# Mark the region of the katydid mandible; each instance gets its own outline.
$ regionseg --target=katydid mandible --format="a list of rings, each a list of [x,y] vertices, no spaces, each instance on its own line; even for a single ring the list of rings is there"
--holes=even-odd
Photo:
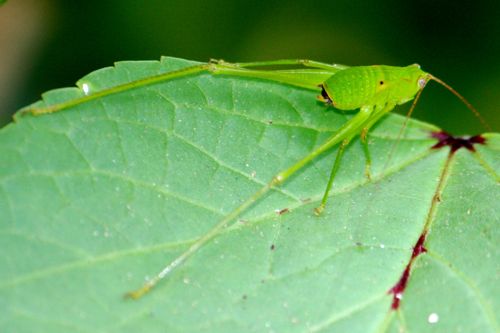
[[[385,66],[381,65],[352,67],[334,64],[328,64],[315,61],[298,59],[240,63],[231,63],[213,60],[208,63],[187,67],[182,69],[127,83],[93,93],[76,99],[42,108],[28,108],[20,112],[38,115],[55,112],[102,97],[147,85],[155,84],[203,72],[268,80],[316,91],[318,92],[318,100],[337,109],[344,110],[360,109],[358,113],[341,127],[319,147],[291,166],[275,175],[269,182],[226,216],[151,279],[138,289],[127,293],[126,297],[137,299],[143,296],[202,247],[211,240],[248,208],[274,187],[281,184],[316,157],[336,145],[340,144],[321,203],[314,211],[318,216],[324,209],[346,146],[355,136],[360,135],[366,156],[367,170],[369,170],[370,160],[367,144],[367,134],[373,125],[396,106],[414,100],[408,115],[413,111],[423,89],[430,80],[436,81],[454,94],[485,124],[479,114],[469,102],[450,86],[434,76],[421,70],[419,65],[415,64],[405,67]],[[284,66],[301,66],[301,68],[287,69],[264,69],[269,66],[275,67]]]

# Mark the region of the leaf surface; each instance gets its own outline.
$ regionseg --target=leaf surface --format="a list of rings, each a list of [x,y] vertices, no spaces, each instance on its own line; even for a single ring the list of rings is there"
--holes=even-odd
[[[0,326],[4,332],[478,332],[497,332],[500,295],[499,271],[498,182],[500,139],[497,134],[486,135],[486,145],[475,145],[476,153],[462,149],[451,155],[448,148],[430,149],[437,142],[428,135],[436,127],[412,120],[394,151],[403,118],[393,114],[383,119],[369,134],[372,181],[364,176],[365,160],[361,143],[355,141],[347,149],[326,209],[320,218],[311,213],[321,199],[335,155],[335,149],[320,156],[284,184],[269,193],[138,302],[122,299],[124,293],[140,286],[204,234],[222,218],[282,170],[313,150],[352,116],[327,108],[316,100],[313,92],[267,81],[200,74],[132,89],[93,100],[47,116],[26,116],[0,130],[0,296]],[[91,93],[193,64],[184,60],[164,57],[161,61],[121,62],[90,74],[79,81],[78,88],[66,88],[48,92],[36,106],[50,105],[84,96],[83,88]],[[393,296],[389,291],[398,283],[411,259],[414,245],[425,232],[425,252],[414,258],[398,310],[392,309]]]

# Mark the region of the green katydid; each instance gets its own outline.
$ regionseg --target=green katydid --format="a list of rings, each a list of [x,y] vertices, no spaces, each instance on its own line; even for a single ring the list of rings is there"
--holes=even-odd
[[[421,70],[419,65],[414,64],[406,67],[381,66],[367,66],[351,67],[297,59],[242,63],[229,63],[222,61],[212,61],[208,63],[193,66],[116,86],[61,103],[41,108],[31,107],[21,112],[37,115],[55,112],[108,95],[121,92],[142,86],[154,84],[203,72],[233,76],[248,77],[269,80],[317,91],[319,100],[340,110],[352,110],[359,109],[359,112],[342,126],[321,145],[291,166],[275,175],[269,182],[217,223],[204,235],[137,290],[127,293],[127,296],[135,299],[139,298],[153,288],[160,281],[181,265],[204,245],[215,237],[241,214],[274,187],[281,184],[319,155],[336,145],[340,144],[321,203],[314,211],[318,216],[324,209],[346,146],[355,136],[360,135],[365,148],[368,171],[370,160],[367,144],[367,133],[373,125],[396,106],[414,100],[408,115],[412,112],[423,89],[430,80],[438,82],[455,95],[477,116],[481,119],[479,114],[466,99],[444,82],[432,75]],[[269,66],[302,66],[301,68],[287,69],[264,69]]]

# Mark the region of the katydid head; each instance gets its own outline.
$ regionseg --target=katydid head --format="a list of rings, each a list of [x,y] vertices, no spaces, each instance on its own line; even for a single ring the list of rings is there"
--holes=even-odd
[[[407,119],[410,117],[418,101],[423,90],[432,76],[421,69],[419,64],[413,64],[401,69],[404,71],[401,78],[402,84],[401,84],[403,91],[401,91],[400,96],[402,97],[397,104],[402,104],[407,102],[413,99],[413,102],[407,114]]]
[[[392,72],[393,90],[390,98],[394,104],[403,104],[413,99],[418,100],[421,91],[423,90],[430,78],[430,75],[422,70],[418,64],[413,64],[403,68],[395,67],[390,67]]]

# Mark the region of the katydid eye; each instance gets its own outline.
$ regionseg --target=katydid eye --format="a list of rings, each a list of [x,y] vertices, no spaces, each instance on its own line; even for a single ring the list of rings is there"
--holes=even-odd
[[[380,81],[379,84],[382,85],[384,84],[384,81]]]
[[[425,86],[427,82],[428,81],[424,78],[420,78],[418,81],[418,84],[421,89],[423,89]]]

